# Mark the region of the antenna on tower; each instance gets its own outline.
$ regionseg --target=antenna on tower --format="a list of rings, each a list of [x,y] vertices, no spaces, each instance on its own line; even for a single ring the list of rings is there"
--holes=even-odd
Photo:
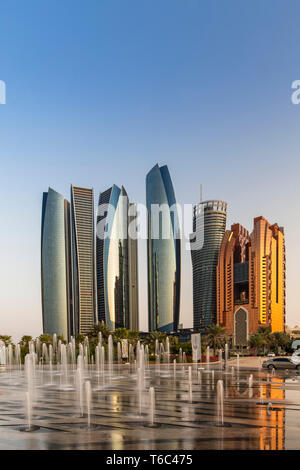
[[[200,203],[202,203],[202,184],[200,184]]]

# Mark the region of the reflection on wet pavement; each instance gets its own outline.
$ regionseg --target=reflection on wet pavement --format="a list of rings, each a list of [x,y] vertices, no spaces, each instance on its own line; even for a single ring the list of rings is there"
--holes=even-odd
[[[273,376],[264,370],[251,370],[232,368],[221,370],[217,367],[199,370],[199,365],[177,365],[176,370],[171,365],[163,364],[158,368],[151,365],[145,370],[145,383],[139,388],[136,366],[132,365],[114,365],[112,369],[100,375],[91,364],[84,372],[84,381],[90,381],[92,392],[90,418],[91,426],[87,427],[87,405],[83,396],[83,416],[81,415],[75,383],[75,369],[68,370],[68,376],[62,378],[63,371],[58,366],[50,373],[46,366],[36,366],[34,381],[33,416],[32,423],[39,428],[31,432],[19,432],[25,425],[25,395],[26,385],[24,369],[13,368],[0,373],[0,449],[173,449],[261,449],[265,450],[300,449],[298,438],[300,415],[300,377],[294,372],[277,372]],[[223,426],[218,418],[217,395],[217,382],[222,380],[223,408]],[[154,387],[155,395],[154,426],[149,425],[150,402],[149,387]],[[189,366],[192,370],[189,381]]]

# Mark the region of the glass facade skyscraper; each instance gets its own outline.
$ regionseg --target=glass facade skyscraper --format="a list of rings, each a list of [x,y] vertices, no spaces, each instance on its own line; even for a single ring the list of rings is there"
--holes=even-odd
[[[155,165],[146,177],[146,201],[148,216],[148,243],[147,247],[148,269],[148,301],[149,331],[157,330],[169,332],[177,330],[179,321],[180,301],[181,245],[178,213],[176,205],[176,199],[168,167]],[[160,209],[160,214],[156,211]]]
[[[138,271],[138,243],[137,238],[133,238],[132,236],[129,236],[128,241],[128,248],[129,270],[129,328],[132,330],[139,331],[139,294]],[[136,204],[132,203],[129,203],[129,209],[130,211],[128,220],[130,225],[133,232],[136,233],[137,229]]]
[[[61,334],[65,339],[69,339],[73,321],[72,306],[71,265],[70,222],[70,204],[62,195],[50,188],[48,191],[43,193],[41,236],[41,278],[42,300],[43,324],[43,330],[45,334]]]
[[[227,207],[227,203],[223,201],[215,200],[201,202],[194,207],[193,226],[193,233],[191,236],[191,243],[198,243],[194,240],[202,240],[198,248],[192,247],[191,253],[193,273],[193,328],[205,328],[217,322],[217,276],[216,272],[218,263],[219,252],[226,227]]]
[[[121,189],[118,186],[114,185],[104,192],[100,193],[97,220],[97,236],[96,241],[97,263],[97,294],[98,316],[99,321],[105,321],[111,330],[122,327],[131,328],[138,325],[138,294],[137,271],[137,240],[131,240],[128,236],[128,230],[129,218],[128,214],[129,204],[129,200],[123,185]]]
[[[72,255],[73,277],[74,313],[74,332],[76,336],[78,333],[85,334],[91,331],[96,321],[96,303],[95,280],[95,249],[94,206],[94,200],[93,189],[78,187],[71,185],[71,211],[72,233]]]

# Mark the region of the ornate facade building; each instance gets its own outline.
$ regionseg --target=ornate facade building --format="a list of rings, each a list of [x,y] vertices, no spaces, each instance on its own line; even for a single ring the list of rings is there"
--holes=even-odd
[[[217,323],[223,325],[233,338],[233,343],[238,346],[246,346],[249,335],[255,333],[259,326],[269,326],[272,332],[277,331],[284,331],[285,319],[285,253],[284,230],[276,224],[270,225],[264,217],[256,217],[254,221],[254,228],[251,236],[246,229],[239,224],[232,225],[231,230],[227,230],[223,238],[219,254],[217,270]]]

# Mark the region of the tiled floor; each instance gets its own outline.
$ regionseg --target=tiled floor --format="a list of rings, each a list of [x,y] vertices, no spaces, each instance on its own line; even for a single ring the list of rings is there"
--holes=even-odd
[[[137,391],[137,377],[135,367],[114,365],[113,375],[109,376],[108,371],[99,375],[92,366],[85,373],[85,380],[90,380],[92,388],[91,427],[87,427],[86,405],[84,396],[84,415],[81,416],[78,398],[75,388],[75,371],[70,369],[66,380],[59,368],[50,376],[47,366],[42,370],[37,368],[35,378],[34,411],[33,422],[40,429],[30,432],[21,432],[20,428],[25,427],[25,393],[26,385],[24,371],[15,370],[0,372],[0,449],[179,449],[271,449],[300,448],[298,437],[300,421],[300,377],[293,373],[281,373],[272,376],[263,371],[248,371],[244,368],[222,371],[218,368],[202,371],[198,378],[198,367],[192,366],[192,398],[189,392],[187,367],[177,366],[175,375],[173,365],[161,365],[160,370],[152,365],[145,373],[145,389]],[[220,379],[224,382],[224,426],[217,426],[216,382]],[[149,426],[149,386],[154,386],[156,400],[155,427]],[[253,387],[249,388],[249,373],[253,373]]]

